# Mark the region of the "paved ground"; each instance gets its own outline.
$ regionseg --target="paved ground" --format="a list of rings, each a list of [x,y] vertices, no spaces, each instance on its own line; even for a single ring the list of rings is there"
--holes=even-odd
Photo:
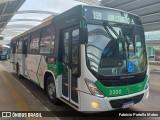
[[[2,75],[2,79],[3,78],[7,81],[15,82],[13,83],[17,91],[18,90],[17,94],[21,97],[23,98],[27,105],[30,109],[28,110],[43,111],[47,111],[47,109],[54,112],[53,113],[52,115],[56,115],[56,112],[53,111],[73,111],[78,117],[59,117],[55,119],[76,120],[81,120],[85,118],[80,117],[82,115],[78,112],[77,112],[70,107],[63,103],[57,106],[52,104],[48,99],[43,90],[31,82],[25,79],[19,79],[17,78],[15,73],[12,69],[12,67],[9,62],[2,61],[4,62],[0,62],[0,63],[3,67],[0,67],[0,79]],[[150,94],[148,99],[142,103],[140,103],[131,108],[130,108],[125,111],[134,111],[132,112],[141,111],[160,111],[160,66],[158,66],[150,65],[150,70],[151,74],[150,79]],[[155,117],[146,117],[136,118],[129,117],[125,118],[122,119],[126,119],[125,120],[135,119],[156,120],[160,119],[160,116],[159,118]],[[18,106],[14,105],[12,106],[16,109],[3,108],[2,106],[4,105],[0,105],[0,109],[1,111],[4,110],[23,110],[23,106],[22,108]],[[103,116],[97,118],[92,116],[85,119],[103,119],[101,120],[112,119],[110,118],[103,117],[104,113],[100,113],[96,115],[99,116]],[[8,85],[8,82],[5,83],[3,79],[4,84],[1,83],[2,81],[0,81],[0,91],[0,98],[3,98],[3,93],[6,91],[2,89],[3,87],[3,84],[7,85]],[[8,104],[12,104],[13,102],[10,97],[12,96],[13,98],[13,95],[7,95],[6,93],[5,97],[6,96],[10,99],[6,99],[8,100]],[[0,103],[2,103],[2,101],[5,105],[5,99],[0,99]],[[122,118],[114,118],[114,120],[118,120]],[[4,70],[3,66],[4,67],[6,68]],[[26,109],[25,106],[24,109]],[[53,120],[55,118],[54,116]],[[32,95],[27,95],[30,94]],[[19,107],[20,109],[17,108]]]
[[[40,102],[28,89],[24,86],[14,77],[6,70],[6,68],[1,65],[2,64],[4,63],[10,65],[6,62],[1,62],[0,66],[0,111],[4,112],[5,111],[38,111],[50,111],[47,107]],[[41,120],[44,118],[26,118],[27,120]],[[4,119],[11,120],[14,118],[0,118],[0,119]],[[53,120],[53,118],[46,118],[46,120]],[[19,119],[15,116],[14,120]],[[25,120],[25,118],[21,118],[21,119],[18,120]],[[17,114],[13,114],[15,115]]]

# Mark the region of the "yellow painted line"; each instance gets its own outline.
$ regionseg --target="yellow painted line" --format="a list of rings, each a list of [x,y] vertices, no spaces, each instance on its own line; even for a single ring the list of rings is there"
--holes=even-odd
[[[61,98],[59,98],[59,99],[73,108],[78,111],[78,108],[77,108],[65,100]]]
[[[4,74],[1,74],[1,78],[2,77],[5,84],[7,88],[16,102],[21,112],[22,111],[31,111],[25,101],[19,94],[17,89],[10,83],[8,79],[7,80]],[[29,117],[25,119],[29,120],[37,120],[37,118],[33,118]],[[12,78],[16,80],[15,78],[8,73],[10,76]],[[1,64],[0,67],[1,65],[0,69],[1,68],[5,69]]]

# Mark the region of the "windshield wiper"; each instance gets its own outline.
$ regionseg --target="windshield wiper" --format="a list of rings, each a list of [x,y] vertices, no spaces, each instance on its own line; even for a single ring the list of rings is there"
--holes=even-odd
[[[103,22],[103,26],[109,35],[114,40],[115,39],[112,34],[110,32],[109,29],[115,34],[116,37],[118,37],[116,38],[117,40],[120,40],[122,42],[122,48],[123,48],[123,51],[125,53],[125,59],[126,59],[126,73],[128,73],[127,70],[128,69],[128,54],[127,53],[128,51],[127,52],[125,47],[126,46],[126,40],[125,38],[120,31],[119,36],[115,30],[114,29],[107,21]],[[109,27],[107,28],[107,27]],[[108,28],[110,28],[108,29]]]
[[[123,37],[121,32],[119,33],[119,35],[117,33],[114,29],[107,21],[103,22],[103,26],[105,28],[106,32],[109,34],[110,37],[112,38],[113,41],[115,39],[109,30],[110,29],[114,33],[117,38],[116,38],[117,40],[120,40],[122,42],[123,51],[126,53],[125,45],[126,43],[125,43],[126,41],[125,41],[125,38]],[[107,27],[109,27],[107,28]],[[110,28],[108,29],[108,28]]]
[[[119,37],[120,39],[120,37],[110,24],[106,21],[104,23],[103,21],[103,26],[109,35],[112,39],[115,39],[111,33],[110,33],[109,29],[114,33],[118,40]],[[109,28],[110,29],[107,28],[108,26]]]
[[[103,22],[103,27],[104,27],[106,31],[112,39],[115,39],[109,30],[109,29],[114,33],[117,38],[115,38],[121,41],[121,42],[125,44],[125,39],[120,32],[119,36],[117,33],[111,25],[106,21]],[[107,28],[108,26],[109,28],[110,29]]]

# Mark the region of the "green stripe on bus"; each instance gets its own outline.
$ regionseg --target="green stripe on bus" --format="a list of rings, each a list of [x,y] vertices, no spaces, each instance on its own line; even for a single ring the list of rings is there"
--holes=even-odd
[[[148,76],[146,76],[144,81],[143,82],[131,85],[122,86],[108,87],[107,87],[102,84],[97,80],[95,83],[95,84],[102,93],[108,97],[113,97],[126,95],[136,93],[141,91],[145,89],[145,86],[148,79]]]
[[[47,64],[48,70],[53,71],[53,72],[55,76],[56,79],[57,77],[57,76],[62,74],[62,62],[56,61],[56,63],[54,64],[48,64],[50,63]]]

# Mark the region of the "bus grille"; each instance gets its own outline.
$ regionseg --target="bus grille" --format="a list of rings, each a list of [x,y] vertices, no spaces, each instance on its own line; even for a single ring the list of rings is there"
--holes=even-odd
[[[143,76],[139,77],[141,76],[129,79],[124,79],[110,80],[99,80],[101,83],[102,84],[107,87],[120,86],[130,85],[139,83],[144,81],[145,80],[145,76]]]
[[[133,101],[134,103],[135,104],[141,101],[144,95],[145,94],[141,94],[133,97],[121,99],[111,100],[110,103],[113,109],[114,108],[120,108],[124,105],[122,104]]]

